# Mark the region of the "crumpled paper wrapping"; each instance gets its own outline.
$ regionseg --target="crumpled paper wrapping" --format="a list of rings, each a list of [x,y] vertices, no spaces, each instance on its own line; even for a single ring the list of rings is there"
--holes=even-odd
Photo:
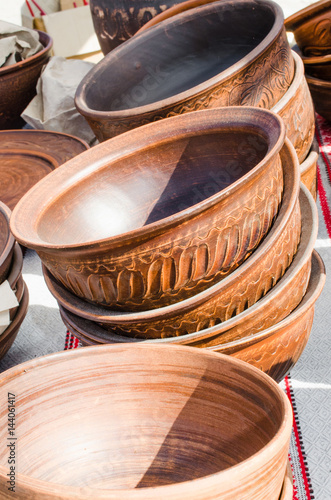
[[[20,61],[32,56],[44,48],[39,41],[39,36],[38,32],[0,20],[0,67],[13,65]]]
[[[91,145],[95,143],[96,139],[94,134],[84,117],[77,110],[74,103],[74,98],[77,87],[80,82],[89,70],[93,67],[93,63],[88,62],[77,59],[68,59],[59,56],[51,57],[49,62],[45,67],[37,84],[37,94],[29,104],[22,114],[22,118],[30,125],[34,128],[39,129],[49,130],[71,134],[84,140]]]

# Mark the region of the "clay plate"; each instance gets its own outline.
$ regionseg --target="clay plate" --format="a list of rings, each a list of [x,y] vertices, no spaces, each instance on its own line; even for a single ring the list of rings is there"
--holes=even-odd
[[[285,317],[296,307],[303,297],[309,280],[310,258],[317,235],[317,211],[315,203],[307,189],[302,184],[300,196],[301,213],[304,221],[299,248],[289,268],[289,259],[295,252],[300,233],[300,211],[297,205],[297,195],[292,201],[292,194],[284,192],[284,199],[291,200],[290,209],[284,204],[272,230],[251,257],[246,260],[239,268],[221,282],[195,296],[173,305],[149,311],[130,313],[120,313],[86,303],[68,291],[44,269],[44,274],[48,287],[61,305],[77,315],[101,324],[109,331],[131,337],[167,339],[172,342],[183,343],[191,343],[202,347],[206,345],[216,345],[229,333],[231,340],[243,336],[248,327],[258,331],[268,327]]]
[[[35,249],[43,262],[56,278],[75,294],[94,303],[129,310],[145,310],[177,302],[193,295],[228,276],[253,252],[273,224],[282,197],[283,175],[280,154],[285,139],[285,127],[277,115],[267,110],[247,107],[227,107],[181,115],[147,125],[94,147],[66,163],[64,168],[57,169],[32,188],[16,207],[11,218],[11,228],[17,240],[25,246]]]
[[[217,498],[225,500],[279,499],[286,470],[293,417],[291,406],[285,393],[272,379],[250,365],[226,356],[181,346],[146,345],[131,346],[101,346],[57,353],[23,363],[1,374],[0,381],[0,399],[7,401],[9,392],[16,395],[16,413],[25,417],[17,420],[17,434],[20,438],[20,466],[15,478],[17,500],[60,498],[64,500],[101,498],[105,500],[211,500]],[[8,448],[4,446],[0,453],[0,487],[4,499],[12,499],[12,492],[8,491]],[[5,440],[8,432],[8,410],[0,416],[0,439]]]
[[[222,0],[188,10],[153,27],[133,37],[107,54],[82,80],[77,89],[75,103],[78,110],[86,119],[100,142],[137,127],[160,119],[201,109],[233,105],[249,105],[271,109],[286,92],[294,76],[294,63],[286,36],[282,9],[275,2],[247,0]]]

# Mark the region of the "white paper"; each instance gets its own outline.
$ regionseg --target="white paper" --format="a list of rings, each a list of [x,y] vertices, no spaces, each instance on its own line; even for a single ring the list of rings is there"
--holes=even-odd
[[[0,331],[3,332],[7,327],[10,323],[10,315],[9,310],[5,310],[0,312]]]
[[[0,284],[0,312],[10,309],[19,305],[17,298],[8,281],[7,280]]]
[[[8,66],[30,57],[44,48],[39,41],[39,34],[35,31],[0,20],[0,67],[4,66]]]

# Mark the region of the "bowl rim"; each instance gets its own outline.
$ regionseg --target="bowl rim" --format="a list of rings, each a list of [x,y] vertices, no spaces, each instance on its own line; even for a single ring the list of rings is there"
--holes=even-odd
[[[29,136],[30,134],[30,139],[33,139],[33,136],[43,135],[44,136],[54,137],[58,136],[74,140],[78,143],[80,143],[87,149],[91,149],[89,145],[86,141],[79,137],[69,134],[62,132],[48,130],[38,129],[8,129],[4,130],[0,130],[0,152],[8,148],[3,148],[1,143],[3,136],[9,135],[9,136],[13,135],[13,139],[16,139],[15,136],[23,135]]]
[[[307,170],[311,167],[313,163],[317,161],[319,157],[319,146],[316,138],[315,136],[311,147],[306,158],[304,160],[300,165],[300,170],[302,176],[306,170]]]
[[[284,143],[286,134],[284,122],[275,112],[266,109],[246,106],[235,106],[202,110],[175,116],[139,127],[101,143],[83,152],[60,166],[37,183],[22,197],[14,208],[10,220],[10,228],[15,238],[25,246],[44,252],[76,252],[80,250],[93,253],[96,246],[100,250],[106,247],[130,244],[135,238],[150,238],[167,228],[171,228],[185,221],[188,216],[192,218],[209,209],[245,186],[247,182],[253,182],[264,168],[280,151]],[[259,162],[244,175],[224,189],[194,205],[157,221],[114,236],[72,244],[58,244],[45,241],[38,235],[38,226],[41,210],[47,210],[57,198],[72,188],[77,182],[81,182],[105,167],[139,153],[146,151],[154,146],[169,143],[198,135],[206,135],[240,128],[247,124],[250,132],[257,131],[269,141],[267,153]],[[270,145],[270,139],[276,132],[278,127],[278,136]],[[40,190],[49,193],[47,200]],[[239,110],[239,114],[233,121],[233,114]],[[268,125],[267,134],[262,125]],[[96,158],[100,151],[100,159]]]
[[[300,173],[297,159],[294,170],[293,192],[288,192],[288,198],[292,203],[281,207],[283,218],[277,217],[274,230],[268,233],[263,241],[246,261],[229,275],[219,282],[195,295],[176,303],[150,310],[129,312],[125,311],[117,311],[87,302],[75,295],[52,277],[51,273],[43,266],[46,284],[51,281],[55,282],[61,291],[56,293],[71,306],[66,309],[93,321],[91,314],[99,323],[128,324],[141,321],[151,322],[167,315],[171,317],[179,313],[190,311],[218,294],[221,287],[235,279],[239,279],[242,273],[252,265],[252,261],[258,261],[266,248],[272,246],[276,235],[280,235],[294,208],[299,189],[300,188],[311,212],[312,228],[306,236],[308,246],[293,258],[292,265],[292,273],[294,263],[299,270],[302,260],[304,263],[312,251],[312,248],[317,236],[318,218],[316,204],[309,191],[300,181]],[[186,340],[193,339],[207,332],[207,330],[200,331],[171,338],[176,342],[182,337]],[[293,145],[287,139],[284,148],[289,158],[297,158]],[[257,302],[247,310],[226,321],[230,326],[249,311],[255,311]],[[284,277],[265,296],[269,301],[270,293],[278,289]],[[208,328],[208,332],[216,332],[220,325]],[[167,338],[162,340],[166,342]]]
[[[39,30],[31,30],[39,32],[39,40],[41,44],[42,44],[44,48],[38,52],[31,56],[23,60],[9,66],[1,67],[0,70],[0,77],[8,73],[12,73],[21,70],[23,65],[25,67],[33,64],[44,57],[47,53],[52,48],[53,44],[53,40],[51,36],[47,33]]]
[[[326,10],[331,6],[331,0],[321,0],[314,3],[294,13],[285,19],[284,23],[286,30],[290,31],[294,30],[309,20],[313,16],[322,14]]]
[[[2,215],[5,219],[7,223],[8,235],[8,237],[4,246],[3,250],[0,254],[0,269],[3,264],[4,264],[11,253],[15,244],[15,239],[10,229],[10,225],[11,211],[7,205],[1,201],[0,202],[0,211]]]
[[[219,84],[223,81],[239,72],[244,70],[264,53],[272,45],[284,28],[284,17],[282,9],[277,3],[272,0],[236,0],[236,5],[247,5],[251,3],[255,9],[257,4],[263,5],[269,8],[275,15],[273,26],[267,35],[255,48],[234,64],[218,74],[202,83],[184,91],[166,98],[146,105],[115,111],[101,111],[90,108],[86,102],[86,97],[87,87],[94,84],[96,75],[109,60],[120,58],[123,52],[129,51],[131,42],[137,44],[138,50],[140,45],[144,45],[145,40],[157,36],[157,32],[168,28],[168,25],[174,25],[181,24],[182,19],[188,19],[200,16],[206,12],[213,10],[217,12],[217,9],[226,4],[233,4],[232,0],[218,0],[199,6],[180,13],[173,18],[166,19],[162,22],[161,26],[158,24],[143,32],[136,35],[105,55],[103,59],[92,68],[81,81],[76,90],[75,97],[75,104],[80,113],[94,121],[96,117],[110,119],[122,119],[136,117],[149,113],[160,112],[182,101],[188,100]]]
[[[311,85],[316,88],[321,88],[326,90],[331,89],[331,81],[324,80],[313,77],[306,74],[305,76],[309,86]]]
[[[317,56],[306,56],[302,55],[301,58],[305,66],[309,67],[311,65],[319,65],[317,64],[325,65],[323,64],[329,65],[331,61],[331,54],[325,54],[327,55]]]
[[[266,388],[270,389],[278,399],[282,413],[282,419],[277,432],[269,442],[253,455],[239,463],[222,471],[191,480],[155,487],[147,487],[136,489],[129,489],[97,490],[98,498],[113,500],[140,500],[155,499],[155,493],[177,495],[186,494],[198,487],[208,490],[217,487],[221,479],[229,488],[233,482],[242,482],[243,474],[247,463],[253,461],[256,469],[270,461],[270,454],[279,453],[279,442],[289,441],[293,420],[293,413],[291,404],[282,388],[270,377],[257,368],[241,360],[214,352],[198,350],[192,347],[162,345],[140,344],[135,346],[111,345],[86,347],[82,349],[68,350],[50,354],[27,361],[11,368],[0,374],[0,387],[26,372],[46,366],[57,365],[63,360],[90,357],[94,352],[97,357],[104,351],[109,356],[116,356],[116,350],[165,349],[163,350],[176,349],[180,353],[186,351],[187,355],[196,357],[199,353],[200,358],[219,358],[221,366],[224,363],[247,370],[254,376],[255,380],[260,380]],[[81,495],[81,488],[54,483],[32,478],[23,474],[17,473],[16,480],[23,491],[36,491],[40,494],[48,494],[52,491],[59,495],[64,499],[74,498],[89,499],[95,497],[96,491],[93,487],[85,488],[86,494]],[[0,477],[3,481],[7,479],[5,466],[0,465]]]

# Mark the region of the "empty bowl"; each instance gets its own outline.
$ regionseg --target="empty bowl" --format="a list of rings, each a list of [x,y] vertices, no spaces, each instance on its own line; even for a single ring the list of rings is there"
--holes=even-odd
[[[28,58],[12,65],[0,68],[0,84],[1,88],[0,97],[0,129],[21,128],[21,124],[18,125],[21,114],[32,99],[36,93],[36,85],[43,66],[47,63],[51,55],[51,50],[53,42],[51,38],[47,33],[39,32],[39,39],[44,48],[39,52]]]
[[[223,279],[237,268],[257,247],[272,225],[281,200],[283,188],[283,171],[279,152],[284,145],[285,130],[281,119],[271,111],[247,107],[229,107],[186,114],[145,126],[90,149],[52,172],[29,191],[16,206],[11,217],[11,228],[16,239],[25,246],[35,249],[50,272],[76,295],[95,303],[129,310],[155,308],[187,298]],[[289,171],[293,171],[294,154],[288,152]]]
[[[77,109],[86,119],[97,137],[101,141],[156,120],[201,109],[233,105],[248,105],[272,108],[285,93],[294,77],[294,63],[284,27],[283,11],[277,3],[261,0],[222,0],[191,9],[171,18],[132,38],[110,52],[84,77],[76,91],[75,102]]]
[[[4,372],[0,377],[0,396],[5,402],[14,400],[16,414],[15,433],[19,438],[19,466],[15,475],[15,496],[17,500],[61,498],[124,500],[215,500],[279,500],[285,476],[293,417],[291,406],[285,393],[270,377],[246,363],[222,355],[180,346],[137,345],[133,346],[102,346],[62,352],[29,361]],[[6,445],[0,452],[0,489],[10,498],[8,490],[8,449]],[[4,443],[8,436],[8,406],[1,416],[0,436]]]

